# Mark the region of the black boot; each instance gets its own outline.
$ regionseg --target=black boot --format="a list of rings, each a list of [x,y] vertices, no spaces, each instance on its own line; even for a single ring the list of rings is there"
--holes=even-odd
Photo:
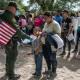
[[[17,80],[21,77],[20,76],[19,74],[13,74],[15,75],[8,76],[8,80]]]
[[[56,69],[57,68],[53,68],[52,71],[52,76],[51,74],[52,78],[55,78],[57,76]]]
[[[52,73],[55,74],[56,74],[56,68],[52,68]]]
[[[60,55],[60,56],[64,56],[66,53],[64,50]]]

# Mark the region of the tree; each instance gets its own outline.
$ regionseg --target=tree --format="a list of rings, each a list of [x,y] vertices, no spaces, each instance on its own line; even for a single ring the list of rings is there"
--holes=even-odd
[[[7,2],[4,0],[0,0],[0,9],[5,9],[7,5]]]
[[[72,10],[73,7],[74,9],[74,7],[79,5],[77,3],[80,1],[78,0],[57,0],[57,1],[54,5],[54,9],[58,9],[62,10],[65,9]],[[77,4],[77,5],[76,6],[76,4]]]
[[[76,3],[80,2],[79,0],[30,0],[30,4],[32,5],[36,3],[40,6],[43,11],[45,11],[49,10],[49,11],[61,9],[60,10],[66,9],[70,10],[74,7]]]
[[[26,12],[27,7],[22,4],[22,1],[24,0],[0,0],[0,9],[5,9],[10,1],[13,1],[17,3],[19,10],[21,14],[24,14],[25,10]]]
[[[30,4],[32,5],[36,3],[40,6],[43,11],[46,10],[47,11],[48,10],[52,10],[54,2],[54,0],[30,0]]]

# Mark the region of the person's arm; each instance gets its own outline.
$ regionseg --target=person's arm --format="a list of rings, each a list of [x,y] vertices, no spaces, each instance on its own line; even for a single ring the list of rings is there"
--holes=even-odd
[[[73,29],[72,22],[71,18],[69,22],[71,23],[69,23],[69,27],[68,36],[71,32],[72,34]]]
[[[64,31],[64,20],[62,18],[61,29],[62,34]]]
[[[46,32],[46,23],[45,23],[43,28],[42,31],[42,32]]]
[[[32,54],[34,54],[34,41],[32,41],[32,47],[31,45],[32,50],[31,48],[32,51]]]
[[[59,23],[57,22],[56,21],[53,27],[53,33],[58,34],[60,37],[61,33],[61,27]]]
[[[16,21],[15,20],[15,19],[11,21],[12,25],[16,30],[17,31],[15,36],[20,38],[21,39],[25,39],[26,38],[32,40],[29,35],[25,34],[24,32],[20,30],[19,25],[17,25]]]

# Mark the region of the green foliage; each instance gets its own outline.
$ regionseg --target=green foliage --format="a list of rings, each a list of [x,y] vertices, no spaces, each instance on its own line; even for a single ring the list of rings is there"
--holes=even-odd
[[[17,3],[19,10],[21,14],[25,14],[23,13],[27,10],[27,6],[24,6],[22,3],[23,0],[0,0],[0,9],[6,9],[7,6],[10,1],[15,1]]]
[[[8,3],[3,0],[0,0],[0,9],[5,9]]]
[[[36,3],[40,6],[43,11],[47,11],[48,10],[50,11],[55,10],[59,10],[57,9],[61,10],[65,9],[72,10],[72,8],[76,5],[74,4],[80,2],[79,0],[30,0],[30,4],[32,4]]]
[[[40,6],[43,11],[46,10],[47,11],[48,10],[52,10],[53,6],[54,0],[30,0],[30,4],[32,4],[36,3]]]

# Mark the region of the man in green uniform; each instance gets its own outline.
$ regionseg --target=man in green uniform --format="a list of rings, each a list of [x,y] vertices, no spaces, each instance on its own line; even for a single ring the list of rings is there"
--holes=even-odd
[[[16,22],[15,18],[15,14],[16,14],[17,7],[16,3],[12,2],[11,1],[8,5],[7,9],[6,10],[3,14],[0,15],[0,19],[4,20],[6,22],[11,25],[15,30],[16,28],[16,33],[12,38],[7,44],[5,47],[6,59],[6,75],[8,78],[8,80],[16,80],[20,78],[20,75],[15,74],[14,71],[15,64],[17,57],[18,53],[17,48],[17,41],[21,41],[21,39],[25,39],[26,38],[31,39],[29,36],[20,31],[19,27]]]

